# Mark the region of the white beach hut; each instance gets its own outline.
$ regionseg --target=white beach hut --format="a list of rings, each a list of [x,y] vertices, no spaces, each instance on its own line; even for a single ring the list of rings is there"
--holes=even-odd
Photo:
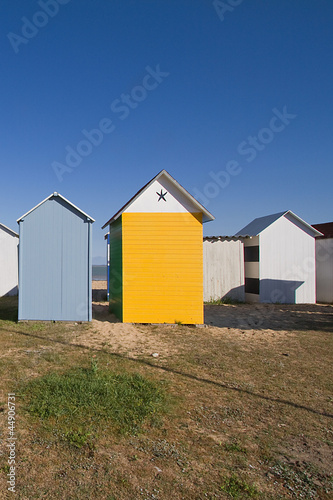
[[[256,219],[239,231],[236,235],[244,238],[245,296],[245,300],[254,302],[305,303],[316,303],[315,237],[323,234],[290,211],[286,211]]]
[[[16,295],[18,290],[18,249],[19,235],[4,225],[0,223],[0,297],[6,295]]]

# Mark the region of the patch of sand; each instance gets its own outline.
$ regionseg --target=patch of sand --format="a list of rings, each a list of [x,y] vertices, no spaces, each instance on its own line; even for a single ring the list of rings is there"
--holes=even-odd
[[[100,303],[95,302],[93,305],[93,318],[91,328],[87,331],[76,337],[75,342],[88,347],[101,348],[108,348],[109,351],[125,354],[131,357],[147,356],[156,353],[163,354],[164,358],[178,351],[178,350],[162,339],[158,334],[157,327],[138,324],[121,323],[114,315],[109,313],[108,304],[104,302]],[[164,328],[173,328],[169,326],[160,325]]]

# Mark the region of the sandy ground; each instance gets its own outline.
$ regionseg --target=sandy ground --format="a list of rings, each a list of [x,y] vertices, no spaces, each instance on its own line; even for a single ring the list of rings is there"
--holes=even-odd
[[[325,329],[325,325],[332,325],[333,319],[333,305],[287,305],[265,304],[239,304],[237,305],[204,305],[205,328],[196,328],[197,332],[205,336],[212,337],[221,335],[222,331],[233,335],[234,339],[255,336],[257,341],[280,341],[285,336],[295,335],[298,330]],[[156,352],[166,358],[178,351],[177,344],[168,341],[168,331],[184,333],[184,327],[175,325],[150,325],[121,323],[114,315],[109,313],[108,305],[106,301],[100,302],[102,296],[105,301],[106,291],[106,282],[93,281],[93,313],[92,328],[77,338],[75,342],[92,347],[107,347],[111,350],[132,357],[151,355]],[[157,328],[161,334],[157,335]]]
[[[160,336],[154,335],[154,327],[148,325],[121,323],[114,315],[109,313],[108,303],[102,302],[93,302],[93,313],[92,328],[87,331],[76,338],[76,342],[89,347],[100,348],[107,348],[114,352],[125,354],[130,357],[138,357],[144,355],[150,355],[156,352],[161,353],[166,357],[171,355],[178,350],[173,348],[167,340],[163,341]],[[176,327],[160,325],[165,329]]]

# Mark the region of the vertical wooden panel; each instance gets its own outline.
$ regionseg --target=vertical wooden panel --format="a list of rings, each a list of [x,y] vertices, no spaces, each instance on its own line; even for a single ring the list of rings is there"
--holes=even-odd
[[[34,320],[87,321],[91,320],[91,268],[90,247],[91,243],[89,227],[91,223],[84,214],[58,196],[52,196],[25,216],[20,222],[19,285],[19,320]]]
[[[217,300],[227,296],[235,300],[244,301],[244,269],[243,244],[241,240],[231,240],[226,238],[217,240],[205,240],[203,244],[204,278],[204,301]]]
[[[18,235],[4,226],[0,225],[0,297],[4,295],[17,295],[18,287]]]
[[[110,233],[109,237],[110,245],[110,256],[109,279],[109,292],[110,312],[112,312],[123,322],[123,285],[122,280],[123,272],[122,265],[123,267],[122,250],[122,216],[110,225]]]
[[[312,234],[308,234],[303,225],[298,225],[294,219],[290,220],[286,217],[281,217],[273,224],[264,230],[260,236],[260,302],[303,303],[315,303],[315,240]]]

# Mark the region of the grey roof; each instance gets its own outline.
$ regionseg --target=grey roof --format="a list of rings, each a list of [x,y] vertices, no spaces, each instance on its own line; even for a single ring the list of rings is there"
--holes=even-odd
[[[301,226],[304,226],[304,229],[313,234],[313,236],[319,236],[322,234],[295,214],[289,210],[286,211],[277,213],[254,219],[253,221],[239,231],[237,232],[235,236],[257,236],[268,227],[281,217],[287,215],[291,218],[296,220]]]
[[[0,228],[16,237],[19,238],[19,237],[18,233],[17,233],[9,228],[3,224],[0,223]]]
[[[278,212],[280,213],[273,214],[255,219],[236,233],[236,236],[245,236],[243,235],[252,236],[256,236],[260,233],[270,225],[286,213],[287,212]]]

